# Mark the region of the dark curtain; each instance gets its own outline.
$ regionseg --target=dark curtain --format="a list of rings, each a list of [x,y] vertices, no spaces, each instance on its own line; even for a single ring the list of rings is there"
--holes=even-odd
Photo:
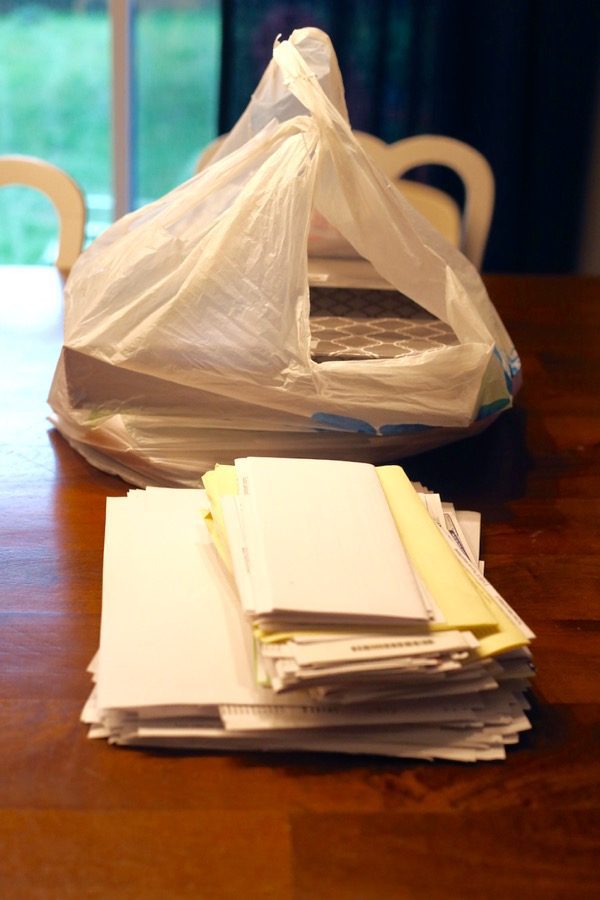
[[[570,272],[575,268],[596,97],[600,27],[599,0],[335,0],[302,0],[288,3],[275,0],[223,0],[223,38],[220,131],[228,131],[239,117],[271,56],[273,41],[280,32],[285,39],[294,28],[315,24],[330,35],[340,62],[352,127],[376,134],[390,142],[416,133],[447,134],[472,144],[487,157],[495,173],[498,197],[484,266],[487,271]],[[419,175],[460,197],[460,188],[447,173],[428,172]]]

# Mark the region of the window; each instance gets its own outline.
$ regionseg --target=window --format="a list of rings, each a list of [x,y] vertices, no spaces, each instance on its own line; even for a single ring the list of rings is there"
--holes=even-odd
[[[216,135],[220,60],[221,20],[219,0],[47,0],[25,3],[20,0],[0,0],[0,153],[18,153],[40,156],[66,169],[84,189],[88,208],[87,241],[95,237],[118,215],[158,197],[192,175],[197,154]],[[0,262],[44,263],[54,259],[53,239],[56,229],[52,207],[44,197],[24,188],[12,187],[0,190],[0,223],[10,221],[10,228],[0,226]],[[113,127],[124,108],[128,119],[121,118],[121,130]]]

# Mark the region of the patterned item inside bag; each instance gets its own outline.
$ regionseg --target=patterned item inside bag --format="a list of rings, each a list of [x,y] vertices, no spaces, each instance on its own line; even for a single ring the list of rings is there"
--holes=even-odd
[[[400,293],[392,290],[310,287],[310,301],[311,355],[314,361],[348,360],[398,358],[459,343],[451,327],[435,317]]]

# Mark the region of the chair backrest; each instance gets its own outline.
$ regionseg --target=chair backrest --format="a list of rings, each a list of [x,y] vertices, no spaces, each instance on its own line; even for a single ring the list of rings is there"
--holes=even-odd
[[[456,210],[460,217],[460,239],[454,242],[477,268],[481,267],[490,229],[495,197],[495,182],[492,170],[484,156],[471,146],[455,139],[436,135],[421,135],[411,137],[389,144],[374,136],[363,132],[354,132],[355,136],[365,151],[382,171],[392,180],[401,179],[401,188],[411,202],[447,237],[451,238],[447,227],[456,228]],[[449,195],[430,186],[415,182],[411,182],[401,178],[410,170],[423,165],[441,165],[452,169],[462,180],[465,191],[465,201],[462,216],[457,204]]]
[[[69,272],[81,251],[84,240],[86,213],[85,201],[81,190],[75,181],[62,169],[46,161],[34,157],[18,155],[0,155],[0,186],[19,185],[33,188],[45,194],[51,201],[57,212],[59,225],[59,242],[58,253],[55,263],[56,267],[63,272]]]
[[[455,139],[434,135],[413,136],[390,144],[366,132],[354,131],[356,139],[373,161],[399,188],[412,205],[452,243],[459,248],[477,268],[481,267],[490,227],[495,197],[495,184],[492,169],[484,156],[472,147]],[[465,191],[465,201],[463,211],[450,195],[432,186],[402,178],[409,171],[422,165],[441,165],[452,169],[462,180]],[[199,172],[211,163],[226,135],[222,135],[209,144],[197,159],[195,171]]]

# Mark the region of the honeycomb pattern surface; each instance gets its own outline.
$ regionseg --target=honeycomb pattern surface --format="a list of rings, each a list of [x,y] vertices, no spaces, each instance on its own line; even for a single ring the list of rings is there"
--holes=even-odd
[[[387,359],[404,357],[459,343],[451,328],[403,295],[395,291],[314,287],[310,292],[311,357],[317,362],[336,360]]]

